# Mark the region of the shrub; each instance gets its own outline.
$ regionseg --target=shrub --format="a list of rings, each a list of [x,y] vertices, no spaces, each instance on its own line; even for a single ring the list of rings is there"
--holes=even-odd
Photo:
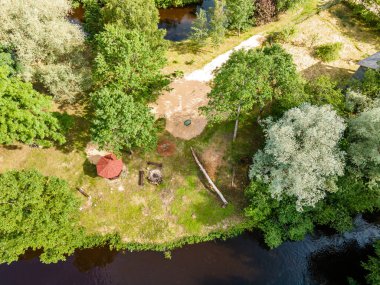
[[[296,34],[296,30],[294,26],[290,27],[287,27],[279,31],[269,33],[268,37],[267,39],[270,44],[278,43],[282,43],[289,42],[290,39]]]
[[[325,62],[328,62],[336,60],[339,58],[339,54],[343,46],[343,44],[339,42],[335,42],[337,43],[331,43],[320,45],[315,48],[315,56],[321,60]]]

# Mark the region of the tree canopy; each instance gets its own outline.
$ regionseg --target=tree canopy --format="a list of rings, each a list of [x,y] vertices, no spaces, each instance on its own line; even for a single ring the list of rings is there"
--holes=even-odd
[[[208,95],[209,101],[208,105],[202,108],[210,121],[218,122],[227,119],[235,119],[238,107],[240,105],[242,113],[249,113],[255,105],[262,107],[268,102],[275,98],[281,100],[287,97],[296,95],[301,86],[299,76],[297,72],[291,56],[279,45],[272,46],[253,50],[241,50],[234,52],[226,63],[217,72],[213,82],[213,89]]]
[[[254,12],[255,8],[254,1],[250,0],[226,0],[226,7],[227,11],[228,25],[229,29],[238,31],[239,34],[253,24],[253,19],[252,19]]]
[[[98,87],[106,86],[110,85],[124,91],[128,94],[133,96],[137,100],[151,100],[152,93],[161,88],[166,82],[164,77],[161,73],[161,69],[164,65],[166,61],[165,56],[165,50],[163,46],[158,47],[150,44],[149,39],[146,35],[138,30],[131,30],[119,25],[106,25],[105,30],[95,37],[96,47],[96,56],[94,62],[94,79]]]
[[[250,171],[250,178],[268,184],[271,196],[279,200],[287,196],[295,197],[298,211],[305,206],[314,206],[317,202],[325,197],[327,193],[337,191],[336,182],[338,176],[343,176],[345,164],[344,154],[339,148],[339,144],[342,138],[345,127],[344,119],[340,118],[328,105],[319,107],[305,104],[298,108],[294,108],[286,112],[282,118],[275,122],[266,120],[267,127],[265,130],[266,144],[263,150],[256,153]]]
[[[71,8],[69,0],[27,0],[23,1],[11,0],[5,0],[1,2],[0,17],[0,44],[13,49],[22,67],[22,75],[24,80],[39,83],[58,101],[73,101],[78,97],[87,86],[88,69],[84,55],[85,46],[84,35],[79,26],[69,22],[68,17]]]
[[[65,255],[73,253],[76,247],[80,246],[82,232],[79,228],[78,221],[78,214],[79,202],[76,198],[66,182],[54,177],[45,177],[33,170],[25,170],[6,172],[0,175],[0,244],[2,249],[0,252],[0,263],[10,263],[17,260],[28,249],[42,249],[43,252],[40,257],[41,261],[45,263],[56,262],[60,260],[65,260]]]
[[[348,143],[349,141],[348,154],[350,159],[358,173],[359,173],[373,183],[380,182],[380,107],[378,107],[361,113],[356,117],[349,121]]]
[[[104,88],[94,92],[91,96],[92,107],[95,110],[93,118],[91,131],[93,140],[98,143],[100,147],[108,149],[118,153],[123,150],[131,150],[135,148],[141,148],[147,150],[152,149],[157,144],[156,131],[154,124],[154,118],[149,109],[142,103],[135,101],[132,96],[128,96],[120,90],[108,88]]]
[[[0,61],[0,144],[11,144],[16,142],[29,143],[36,143],[45,146],[49,146],[54,142],[61,144],[65,142],[65,138],[62,134],[62,130],[56,117],[48,111],[51,105],[51,99],[39,93],[33,89],[32,84],[23,82],[17,76],[11,76],[12,72],[14,71],[12,67],[6,64],[4,65]]]

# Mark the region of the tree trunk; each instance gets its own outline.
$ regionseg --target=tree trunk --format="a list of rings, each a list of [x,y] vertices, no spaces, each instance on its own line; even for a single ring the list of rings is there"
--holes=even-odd
[[[201,171],[204,175],[209,183],[213,189],[218,195],[222,201],[224,205],[224,208],[228,203],[226,199],[225,199],[223,195],[216,186],[211,179],[202,165],[199,160],[194,151],[192,147],[191,146],[191,151],[194,158],[197,164]]]
[[[237,116],[236,118],[234,131],[233,136],[233,142],[235,142],[237,134],[239,119],[239,117],[241,109],[241,104],[239,104],[237,111]]]

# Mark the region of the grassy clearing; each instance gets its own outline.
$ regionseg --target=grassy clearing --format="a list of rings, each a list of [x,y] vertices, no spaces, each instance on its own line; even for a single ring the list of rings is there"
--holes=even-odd
[[[123,160],[128,169],[127,177],[111,181],[96,176],[95,166],[89,163],[83,150],[89,138],[80,136],[80,134],[87,131],[88,124],[85,118],[76,116],[76,126],[71,133],[70,143],[62,148],[38,149],[23,145],[18,145],[0,148],[0,172],[12,169],[37,169],[45,175],[53,175],[67,180],[73,187],[82,187],[91,197],[91,201],[76,193],[83,202],[81,208],[81,223],[89,233],[100,234],[119,233],[124,242],[153,243],[173,242],[188,236],[205,236],[211,232],[228,230],[232,226],[244,221],[242,210],[244,206],[243,191],[246,180],[246,173],[247,161],[240,165],[238,173],[243,177],[238,187],[234,188],[230,187],[231,174],[229,153],[233,124],[216,126],[207,129],[202,136],[190,141],[184,141],[177,139],[164,132],[160,137],[176,142],[176,153],[170,157],[161,157],[155,152],[144,154],[135,153],[131,156],[124,155]],[[204,186],[204,179],[193,160],[190,150],[190,146],[194,147],[200,155],[205,164],[212,158],[205,152],[216,142],[220,148],[214,152],[222,158],[216,163],[211,161],[208,166],[216,168],[215,181],[230,203],[228,207],[222,208],[218,197]],[[163,162],[164,182],[158,186],[153,186],[146,182],[144,187],[138,186],[138,169],[147,170],[147,161]],[[242,133],[251,134],[256,126],[243,123],[238,143],[244,144],[253,138],[244,137]],[[254,151],[253,144],[246,144],[247,155],[251,156]],[[82,130],[76,134],[75,129]]]
[[[358,67],[357,62],[362,59],[380,50],[380,34],[375,28],[367,25],[357,18],[352,10],[344,4],[338,4],[325,11],[313,16],[301,23],[295,26],[296,30],[296,35],[291,38],[284,46],[288,52],[292,54],[298,69],[306,79],[311,79],[323,75],[329,75],[335,79],[343,81],[351,77]],[[315,54],[315,48],[321,45],[329,44],[332,43],[342,43],[342,48],[337,59],[330,62],[324,62],[317,58]]]

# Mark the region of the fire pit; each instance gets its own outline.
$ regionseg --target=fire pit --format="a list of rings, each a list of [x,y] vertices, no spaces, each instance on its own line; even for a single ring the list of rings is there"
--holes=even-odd
[[[161,184],[163,180],[163,176],[161,170],[159,169],[153,169],[148,172],[148,181],[153,184],[156,185]]]

